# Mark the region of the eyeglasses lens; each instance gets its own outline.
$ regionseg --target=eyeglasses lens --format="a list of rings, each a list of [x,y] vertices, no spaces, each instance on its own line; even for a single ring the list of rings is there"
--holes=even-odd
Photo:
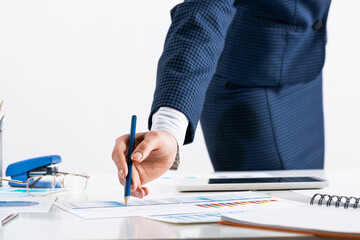
[[[74,192],[79,192],[84,191],[87,185],[87,178],[82,176],[76,175],[66,175],[64,178],[64,186],[67,191]]]
[[[41,176],[29,178],[28,183],[28,191],[30,195],[35,196],[43,196],[48,194],[52,192],[56,182],[56,180],[54,176],[48,176],[44,175],[46,176]]]

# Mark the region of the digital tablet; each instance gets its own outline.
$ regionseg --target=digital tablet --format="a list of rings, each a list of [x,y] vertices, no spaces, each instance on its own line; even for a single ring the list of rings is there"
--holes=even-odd
[[[329,182],[327,180],[315,177],[309,176],[305,176],[301,177],[271,177],[249,178],[204,178],[182,179],[177,179],[175,182],[175,189],[179,191],[223,191],[246,190],[271,190],[294,189],[312,189],[323,188],[329,186]]]

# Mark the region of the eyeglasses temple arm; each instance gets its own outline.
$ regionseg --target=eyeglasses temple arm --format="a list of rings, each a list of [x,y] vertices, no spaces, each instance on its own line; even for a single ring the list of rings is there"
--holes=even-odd
[[[79,176],[87,178],[91,177],[85,174],[75,173],[69,173],[57,171],[57,173],[63,174],[66,175],[72,175]]]
[[[0,178],[0,180],[14,183],[21,184],[27,184],[27,182],[22,181],[12,180],[8,179]]]

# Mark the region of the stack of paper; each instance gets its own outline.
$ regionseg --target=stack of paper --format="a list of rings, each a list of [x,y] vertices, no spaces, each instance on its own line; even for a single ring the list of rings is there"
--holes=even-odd
[[[338,208],[332,208],[310,205],[302,205],[304,206],[288,207],[274,210],[270,209],[262,211],[252,212],[246,212],[238,214],[222,214],[222,223],[236,226],[260,229],[283,231],[289,232],[309,234],[321,236],[344,238],[360,238],[360,229],[358,224],[360,221],[360,214],[359,210]]]

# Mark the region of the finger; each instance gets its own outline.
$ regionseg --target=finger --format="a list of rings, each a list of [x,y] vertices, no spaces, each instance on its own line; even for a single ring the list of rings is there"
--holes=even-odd
[[[141,184],[138,172],[136,168],[134,166],[132,169],[132,174],[131,185],[130,192],[134,192],[137,188],[141,186]]]
[[[143,188],[144,187],[139,187],[138,190],[140,194],[139,198],[142,198],[146,196],[146,194]]]
[[[112,155],[112,158],[116,166],[117,166],[118,170],[119,177],[124,178],[127,176],[127,159],[126,157],[128,149],[129,135],[124,135],[120,137],[116,140],[116,141]]]
[[[121,176],[120,175],[118,172],[118,178],[121,185],[125,186],[125,178],[124,178]]]
[[[152,151],[157,149],[159,146],[161,141],[159,133],[158,134],[155,130],[154,132],[150,132],[146,135],[144,139],[136,148],[133,152],[132,156],[131,157],[132,160],[140,163],[141,162],[148,157],[148,156]]]
[[[130,193],[130,194],[132,197],[141,198],[140,195],[141,197],[141,195],[138,190],[135,191]]]
[[[135,191],[130,194],[135,197],[136,197],[141,199],[147,195],[144,189],[144,187],[138,187]]]
[[[144,197],[148,195],[149,193],[149,189],[146,187],[142,187],[142,191],[143,190],[145,195],[144,196]]]
[[[145,193],[141,187],[138,187],[135,191],[131,193],[131,195],[140,199],[144,197],[145,195]]]

